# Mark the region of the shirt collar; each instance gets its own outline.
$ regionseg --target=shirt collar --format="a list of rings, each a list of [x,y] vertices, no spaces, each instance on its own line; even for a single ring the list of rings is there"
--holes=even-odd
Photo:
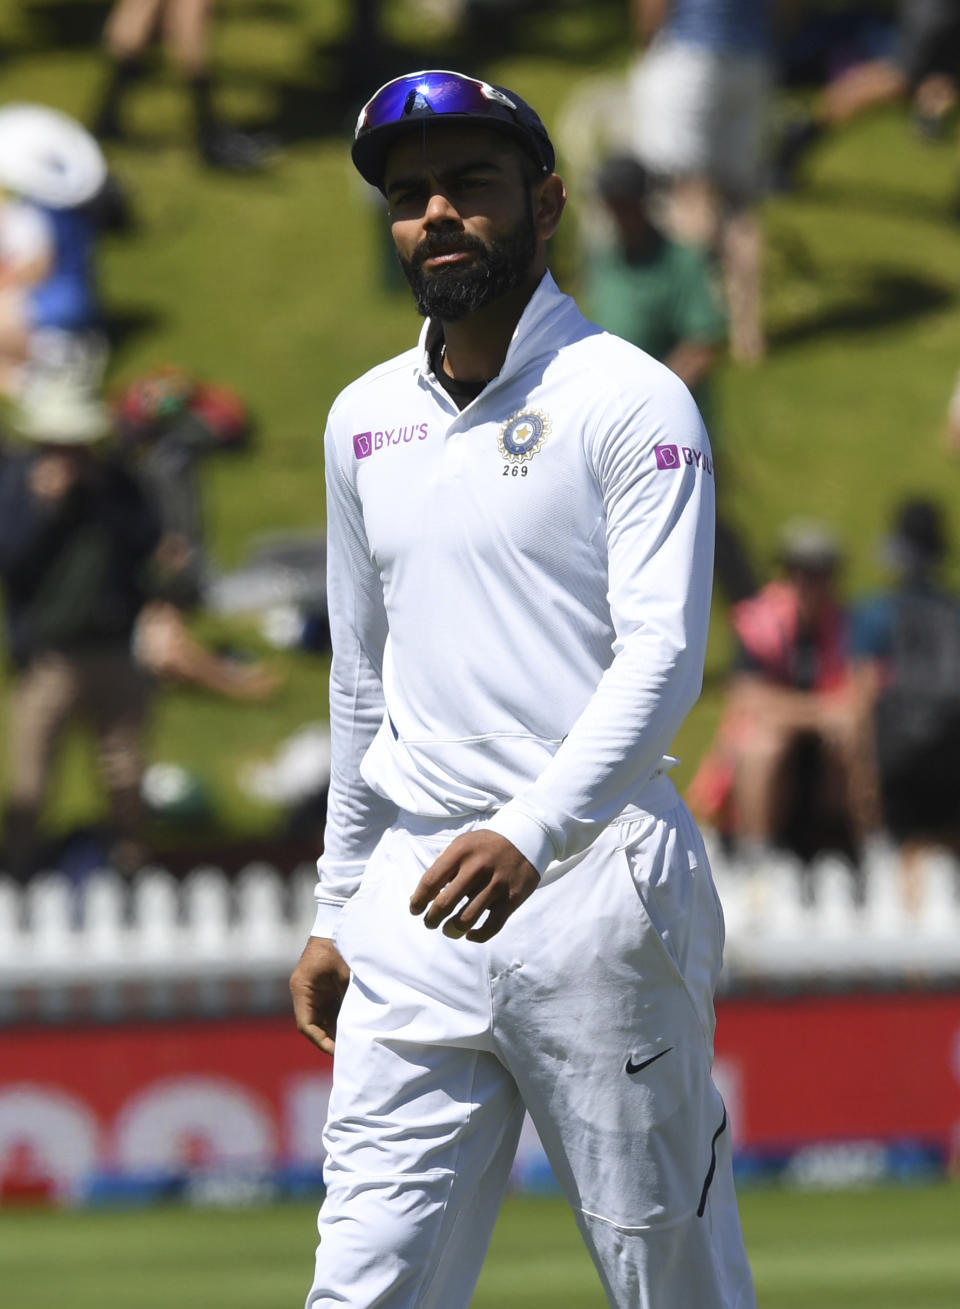
[[[542,329],[546,322],[572,302],[557,287],[551,273],[547,270],[528,302],[518,322],[510,342],[501,372],[488,384],[491,386],[512,376],[526,362],[540,352],[545,335]],[[427,318],[420,332],[415,368],[418,377],[430,383],[437,383],[431,361],[432,352],[442,336],[442,327],[439,321]]]

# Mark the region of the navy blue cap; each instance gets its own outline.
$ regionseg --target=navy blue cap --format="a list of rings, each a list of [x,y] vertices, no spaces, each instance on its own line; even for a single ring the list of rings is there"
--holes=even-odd
[[[359,113],[351,154],[354,164],[366,181],[382,190],[387,155],[394,142],[412,128],[434,120],[486,127],[509,135],[522,147],[545,176],[555,169],[555,152],[545,127],[536,112],[514,92],[450,70],[422,70],[392,80],[378,90]]]

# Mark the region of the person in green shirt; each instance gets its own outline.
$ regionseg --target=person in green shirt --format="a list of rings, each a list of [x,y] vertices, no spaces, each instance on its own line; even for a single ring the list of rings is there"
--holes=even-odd
[[[643,166],[630,155],[615,155],[602,165],[596,177],[597,191],[613,223],[617,243],[589,257],[585,271],[585,313],[599,325],[634,344],[667,365],[688,385],[707,421],[709,402],[709,374],[727,338],[727,320],[716,281],[706,251],[670,240],[652,222],[648,211],[649,177]]]
[[[606,330],[631,342],[668,366],[686,383],[698,404],[708,430],[716,432],[710,392],[710,374],[727,338],[727,319],[717,281],[706,250],[672,241],[651,220],[649,208],[650,178],[642,164],[630,155],[613,155],[601,166],[595,178],[597,191],[611,219],[616,239],[614,244],[589,256],[584,271],[584,308],[588,316]],[[715,572],[729,602],[741,600],[756,590],[756,577],[741,538],[724,513],[722,494],[718,506]]]

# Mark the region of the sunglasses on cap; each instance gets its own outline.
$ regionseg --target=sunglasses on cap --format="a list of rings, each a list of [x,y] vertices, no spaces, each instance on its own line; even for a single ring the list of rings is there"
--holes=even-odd
[[[351,154],[355,165],[367,181],[381,189],[387,151],[397,137],[415,123],[439,117],[454,116],[458,121],[490,127],[513,136],[533,158],[544,173],[552,173],[555,162],[554,151],[547,132],[535,111],[518,96],[483,80],[449,70],[422,70],[393,79],[380,88],[362,108],[357,121]]]
[[[485,115],[494,104],[515,112],[518,105],[508,95],[484,81],[445,70],[426,70],[398,77],[382,86],[360,111],[354,137],[359,137],[363,131],[399,122],[402,118],[421,113],[469,113]]]

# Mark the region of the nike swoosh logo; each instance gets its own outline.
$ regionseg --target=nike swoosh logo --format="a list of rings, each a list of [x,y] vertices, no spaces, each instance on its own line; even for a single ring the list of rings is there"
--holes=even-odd
[[[625,1072],[629,1075],[633,1075],[642,1071],[671,1051],[673,1047],[669,1047],[635,1065],[632,1060],[632,1056],[628,1058],[625,1068]]]

